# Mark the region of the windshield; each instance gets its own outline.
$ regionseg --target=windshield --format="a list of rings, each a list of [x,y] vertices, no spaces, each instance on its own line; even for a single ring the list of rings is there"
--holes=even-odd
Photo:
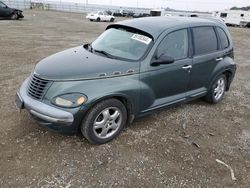
[[[109,55],[118,58],[122,59],[135,60],[139,60],[144,54],[148,48],[150,43],[151,43],[152,39],[144,35],[128,31],[124,29],[118,29],[112,28],[107,30],[102,34],[92,43],[92,47],[94,51],[104,52]]]
[[[0,7],[3,8],[7,7],[4,3],[0,2]]]

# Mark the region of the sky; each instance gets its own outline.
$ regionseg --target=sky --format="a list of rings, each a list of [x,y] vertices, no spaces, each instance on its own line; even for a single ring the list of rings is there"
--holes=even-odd
[[[123,6],[135,7],[150,8],[154,8],[169,7],[175,9],[182,10],[186,10],[190,11],[194,10],[205,11],[211,11],[228,9],[234,6],[242,7],[243,6],[250,6],[250,0],[60,0],[63,1],[68,2],[83,3],[96,4],[111,5],[124,7]],[[52,0],[55,1],[61,1],[59,0]]]

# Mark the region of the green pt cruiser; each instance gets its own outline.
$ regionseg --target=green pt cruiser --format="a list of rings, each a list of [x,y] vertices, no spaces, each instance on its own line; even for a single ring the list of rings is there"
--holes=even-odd
[[[171,17],[150,17],[127,20],[109,25],[104,33],[99,36],[94,42],[60,52],[41,60],[36,66],[33,73],[25,80],[17,93],[16,104],[20,110],[25,108],[41,126],[60,132],[75,133],[79,131],[92,143],[103,144],[118,136],[126,124],[132,122],[134,118],[143,116],[164,108],[203,97],[207,101],[215,104],[222,100],[224,94],[229,88],[236,71],[236,66],[234,60],[233,46],[231,37],[225,24],[217,20],[197,18]]]

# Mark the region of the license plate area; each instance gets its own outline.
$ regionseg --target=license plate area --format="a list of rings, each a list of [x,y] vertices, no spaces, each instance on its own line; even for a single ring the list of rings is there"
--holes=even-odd
[[[15,104],[17,108],[18,111],[21,111],[24,107],[24,103],[20,95],[19,94],[18,92],[16,95]]]

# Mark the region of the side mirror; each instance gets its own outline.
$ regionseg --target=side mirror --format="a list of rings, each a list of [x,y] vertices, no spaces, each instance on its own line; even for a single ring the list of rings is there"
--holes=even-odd
[[[165,54],[163,54],[157,59],[152,61],[151,65],[153,66],[157,66],[161,64],[169,64],[174,63],[175,59],[174,61],[174,58],[169,56]]]

